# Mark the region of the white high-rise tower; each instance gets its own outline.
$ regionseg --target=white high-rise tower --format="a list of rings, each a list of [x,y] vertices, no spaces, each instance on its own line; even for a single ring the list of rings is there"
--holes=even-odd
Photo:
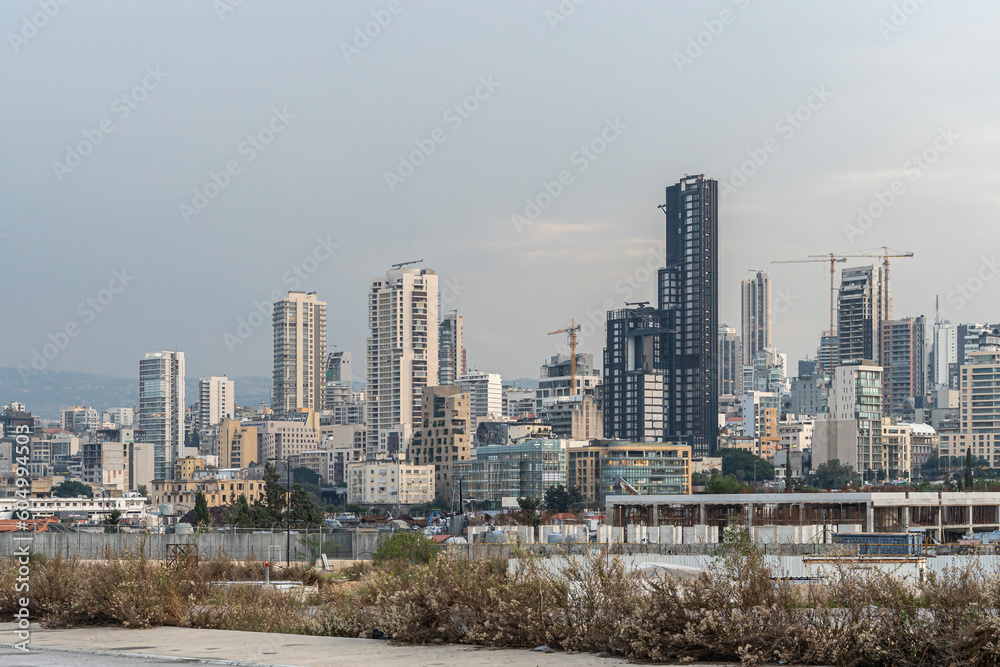
[[[290,291],[287,298],[274,302],[273,321],[274,346],[273,357],[273,393],[272,408],[280,414],[302,409],[321,411],[325,405],[327,356],[326,351],[326,303],[319,300],[315,292]]]
[[[368,299],[369,321],[369,336],[367,340],[367,377],[366,396],[368,403],[367,421],[369,436],[377,441],[380,432],[399,426],[419,426],[422,394],[425,387],[439,385],[439,298],[438,277],[434,270],[396,267],[372,281]]]
[[[139,428],[145,432],[145,441],[152,444],[154,455],[154,477],[159,480],[172,478],[174,461],[184,455],[185,413],[185,361],[183,352],[160,351],[146,354],[139,362]]]

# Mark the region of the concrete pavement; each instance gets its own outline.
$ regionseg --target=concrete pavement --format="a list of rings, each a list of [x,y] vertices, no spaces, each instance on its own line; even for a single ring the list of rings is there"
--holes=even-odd
[[[496,650],[457,645],[429,646],[392,646],[387,641],[312,636],[165,627],[135,630],[115,627],[59,629],[43,629],[33,625],[29,647],[41,653],[22,663],[30,666],[51,664],[110,665],[109,661],[94,663],[85,656],[97,656],[144,659],[127,665],[159,664],[160,660],[192,660],[221,664],[309,667],[344,667],[362,665],[373,667],[447,666],[480,667],[499,665],[514,667],[552,667],[559,666],[608,667],[628,664],[623,660],[586,654],[544,653],[527,650],[500,649]],[[13,624],[0,624],[0,646],[9,646],[18,641],[13,633]],[[6,658],[21,653],[2,648],[2,664],[23,664]],[[44,656],[55,659],[46,664]]]

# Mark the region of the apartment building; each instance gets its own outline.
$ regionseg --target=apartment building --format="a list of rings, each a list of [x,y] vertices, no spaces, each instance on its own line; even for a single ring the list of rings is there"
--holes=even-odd
[[[411,445],[406,459],[415,465],[433,465],[435,470],[434,483],[437,497],[450,502],[455,490],[453,468],[456,462],[472,459],[470,405],[469,395],[462,392],[458,385],[426,387],[423,392],[421,417],[418,428],[414,431]]]
[[[435,497],[435,483],[436,471],[434,465],[418,465],[396,461],[362,461],[347,463],[347,502],[371,505],[405,506],[432,502]]]
[[[321,411],[325,405],[327,356],[326,351],[327,303],[319,300],[315,292],[289,291],[287,298],[274,302],[273,319],[273,410],[280,414],[303,410]]]

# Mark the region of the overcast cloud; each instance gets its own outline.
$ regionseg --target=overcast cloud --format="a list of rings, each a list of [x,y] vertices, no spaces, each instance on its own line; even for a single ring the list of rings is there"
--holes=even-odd
[[[328,303],[328,343],[352,351],[362,372],[368,282],[395,262],[422,259],[447,285],[443,308],[464,314],[469,365],[513,378],[532,375],[563,339],[545,335],[573,319],[587,323],[582,350],[601,356],[605,307],[654,297],[655,269],[663,263],[663,189],[687,174],[703,173],[725,184],[721,216],[720,323],[739,324],[739,281],[751,269],[771,270],[777,308],[774,343],[793,360],[814,352],[827,319],[827,273],[823,264],[770,266],[771,261],[828,252],[857,252],[884,244],[916,255],[891,265],[896,315],[932,315],[936,293],[953,321],[998,320],[995,256],[998,243],[998,5],[979,2],[583,2],[323,2],[243,0],[97,3],[9,0],[0,5],[0,115],[0,274],[3,278],[1,366],[30,366],[33,352],[53,340],[67,342],[46,368],[134,376],[142,353],[167,348],[186,352],[188,374],[270,375],[271,335],[266,303],[291,288],[314,290]]]

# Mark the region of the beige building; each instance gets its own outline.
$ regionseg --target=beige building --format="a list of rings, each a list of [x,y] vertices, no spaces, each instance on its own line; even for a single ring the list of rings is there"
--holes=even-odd
[[[909,479],[912,468],[912,457],[911,424],[893,424],[889,418],[884,418],[882,428],[882,456],[881,469],[885,472],[887,480]]]
[[[248,503],[264,499],[264,480],[243,478],[223,479],[213,478],[194,480],[155,480],[151,483],[150,494],[151,503],[154,507],[163,504],[173,504],[177,513],[182,514],[194,508],[198,491],[204,492],[208,507],[224,506],[238,499],[240,495],[246,496]]]
[[[427,503],[435,499],[435,465],[417,465],[394,461],[364,461],[348,463],[347,468],[347,502],[363,504],[398,505],[402,506]]]
[[[452,464],[457,461],[467,461],[471,459],[470,398],[457,385],[428,387],[423,391],[420,427],[415,429],[407,459],[415,465],[433,465],[435,469],[435,491],[438,497],[451,503],[453,490],[453,473]]]
[[[273,409],[280,414],[302,409],[322,410],[325,405],[326,381],[326,303],[319,300],[315,292],[290,291],[287,298],[275,302],[273,312]]]
[[[778,433],[780,441],[781,450],[789,452],[804,451],[812,448],[814,425],[813,419],[802,419],[800,420],[794,420],[782,421],[778,423]]]
[[[439,298],[438,277],[434,270],[396,267],[371,281],[368,308],[369,335],[367,341],[367,384],[366,388],[368,436],[371,442],[379,443],[381,431],[403,424],[415,429],[421,415],[421,398],[425,388],[439,384]]]
[[[258,429],[254,426],[249,426],[234,420],[223,420],[219,425],[217,437],[219,461],[219,468],[246,468],[259,462],[258,441]]]
[[[200,457],[185,457],[175,461],[173,478],[180,480],[194,479],[199,472],[205,471],[206,467],[206,462],[204,458]]]

